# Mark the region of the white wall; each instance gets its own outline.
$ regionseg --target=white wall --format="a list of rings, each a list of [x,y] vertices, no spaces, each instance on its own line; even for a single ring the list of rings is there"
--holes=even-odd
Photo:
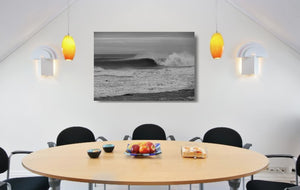
[[[63,60],[60,50],[61,41],[67,32],[67,15],[63,14],[55,20],[14,53],[0,65],[0,113],[1,117],[0,124],[2,131],[0,135],[0,144],[8,151],[19,149],[29,149],[34,150],[46,148],[46,141],[54,141],[57,135],[62,129],[74,125],[80,125],[88,127],[97,135],[102,135],[112,140],[119,140],[126,134],[130,134],[137,125],[144,123],[156,123],[162,126],[168,134],[173,134],[179,140],[187,140],[195,136],[202,136],[208,129],[218,126],[228,126],[237,130],[242,136],[245,142],[253,143],[252,149],[264,153],[291,153],[297,155],[300,151],[299,139],[300,126],[300,90],[299,86],[300,56],[266,31],[239,12],[225,1],[220,1],[219,31],[223,34],[225,45],[224,53],[221,60],[216,61],[211,58],[209,50],[209,43],[211,35],[215,32],[215,1],[207,0],[118,0],[83,0],[75,2],[70,11],[70,34],[74,37],[77,47],[77,52],[74,61],[70,63]],[[124,102],[118,103],[111,102],[107,103],[93,101],[93,33],[103,31],[194,31],[197,37],[197,101],[192,103],[149,102],[143,103]],[[245,78],[238,75],[236,69],[236,54],[240,46],[250,41],[254,41],[263,45],[268,53],[268,57],[264,59],[261,75],[255,78]],[[40,45],[48,45],[56,49],[59,53],[58,68],[55,78],[51,79],[40,78],[36,75],[35,66],[30,54]]]

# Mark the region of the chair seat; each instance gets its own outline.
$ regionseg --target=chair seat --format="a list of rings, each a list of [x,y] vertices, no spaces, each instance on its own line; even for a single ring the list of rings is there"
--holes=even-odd
[[[49,188],[48,178],[46,177],[39,176],[35,177],[29,177],[13,178],[6,180],[5,181],[11,184],[12,188],[12,190],[48,190]],[[6,186],[5,188],[0,188],[0,190],[6,190]]]
[[[288,187],[291,187],[296,186],[295,184],[279,182],[268,181],[260,180],[251,180],[253,181],[249,181],[246,186],[247,190],[283,190]]]

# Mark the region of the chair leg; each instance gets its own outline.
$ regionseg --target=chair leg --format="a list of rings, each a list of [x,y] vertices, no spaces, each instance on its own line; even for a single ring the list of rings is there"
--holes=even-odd
[[[128,185],[128,190],[130,190],[130,185]]]
[[[241,179],[235,179],[233,180],[229,180],[228,183],[229,181],[230,190],[238,190],[238,189],[240,186]]]
[[[192,184],[189,184],[189,190],[192,190]]]
[[[12,188],[10,184],[8,182],[7,186],[7,190],[12,190]]]
[[[204,185],[205,184],[201,183],[199,185],[199,190],[204,190]]]
[[[242,180],[243,190],[245,190],[245,177],[243,177]]]
[[[168,185],[168,190],[171,190],[171,185]]]
[[[93,184],[92,183],[88,183],[88,190],[93,190]]]
[[[50,186],[49,190],[60,190],[60,186],[61,180],[53,178],[49,178],[49,186]]]
[[[0,182],[0,186],[3,187],[3,183],[4,184],[6,185],[6,189],[8,190],[12,190],[11,184],[7,182]],[[1,188],[1,189],[2,189],[3,188]]]

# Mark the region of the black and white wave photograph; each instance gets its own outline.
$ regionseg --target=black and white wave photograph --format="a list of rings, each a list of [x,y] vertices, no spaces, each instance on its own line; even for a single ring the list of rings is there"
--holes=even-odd
[[[94,100],[97,101],[195,101],[196,71],[196,59],[195,55],[196,51],[196,40],[194,32],[94,32]]]

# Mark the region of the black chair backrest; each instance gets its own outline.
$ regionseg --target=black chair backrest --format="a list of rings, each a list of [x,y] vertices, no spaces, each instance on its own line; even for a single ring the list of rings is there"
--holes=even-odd
[[[133,140],[167,140],[165,132],[160,126],[153,124],[145,124],[138,126],[134,131],[132,137]]]
[[[93,132],[86,128],[78,126],[75,126],[67,128],[60,132],[57,138],[56,144],[57,146],[70,144],[88,142],[93,142],[95,141],[95,137],[93,133]]]
[[[4,149],[3,150],[0,146],[0,173],[3,173],[7,171],[8,170],[8,166],[9,162],[8,156]]]
[[[239,133],[234,130],[230,128],[224,127],[219,127],[211,129],[205,133],[203,140],[203,142],[215,143],[220,144],[234,146],[238,147],[242,147],[243,146],[242,141],[242,139]]]

